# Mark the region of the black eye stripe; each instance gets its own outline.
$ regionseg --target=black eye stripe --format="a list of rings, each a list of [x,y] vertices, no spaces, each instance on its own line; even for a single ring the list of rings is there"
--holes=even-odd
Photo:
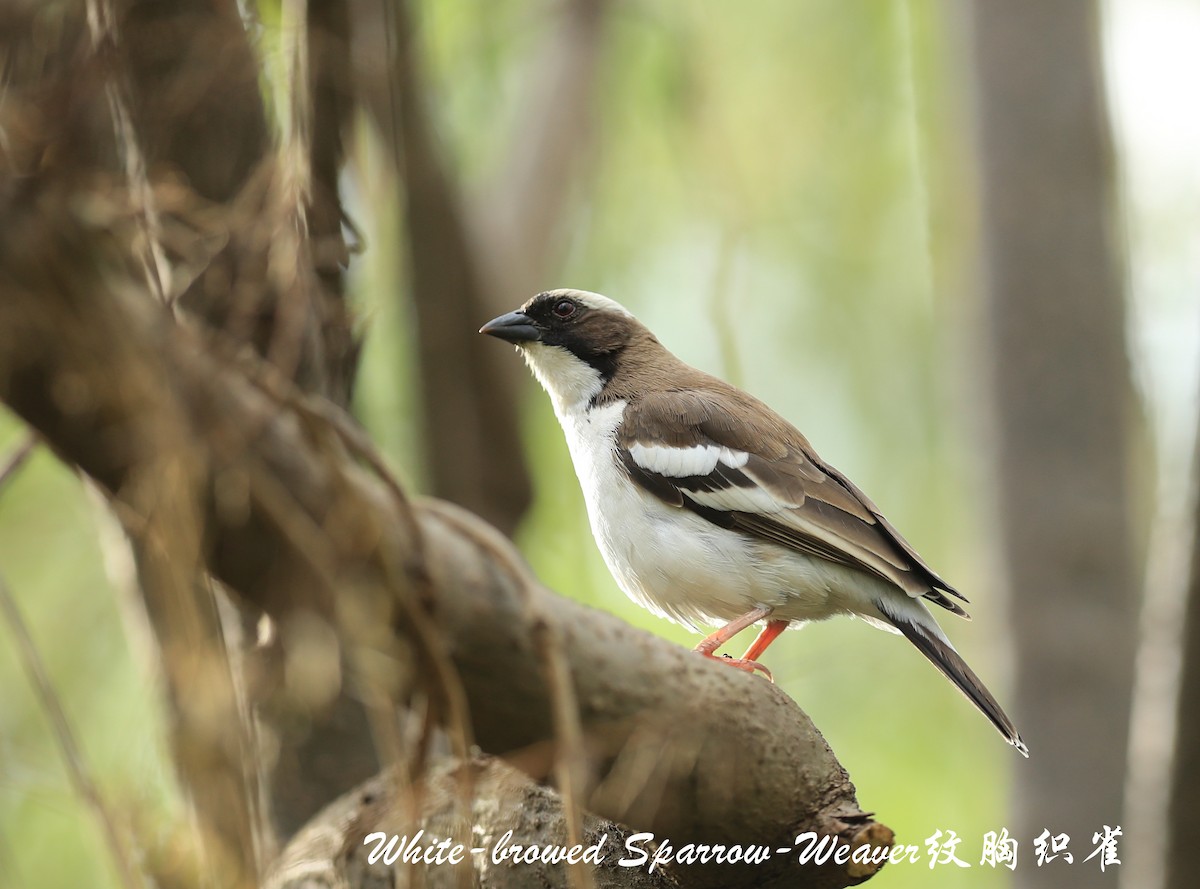
[[[586,314],[587,306],[568,296],[543,293],[530,302],[523,310],[526,314],[540,323],[552,328],[569,323],[574,324]]]

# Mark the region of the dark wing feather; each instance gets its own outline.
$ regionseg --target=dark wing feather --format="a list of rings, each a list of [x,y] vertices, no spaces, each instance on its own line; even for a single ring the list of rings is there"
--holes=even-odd
[[[802,553],[865,571],[891,582],[913,596],[924,596],[958,614],[966,613],[944,593],[966,600],[928,566],[864,494],[840,473],[823,462],[800,433],[770,409],[733,388],[722,384],[716,387],[651,394],[632,401],[625,410],[617,441],[618,455],[631,480],[670,505],[689,510],[718,525],[783,545]],[[688,475],[665,471],[644,456],[655,448],[725,449],[714,467],[702,474]]]

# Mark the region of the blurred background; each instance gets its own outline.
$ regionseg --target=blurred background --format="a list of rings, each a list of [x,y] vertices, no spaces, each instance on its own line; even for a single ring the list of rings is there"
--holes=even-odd
[[[1013,715],[1032,751],[1026,762],[902,640],[845,619],[784,635],[765,658],[780,685],[812,717],[854,779],[861,804],[913,845],[953,830],[965,868],[888,866],[873,886],[1162,886],[1176,830],[1200,786],[1186,756],[1172,772],[1174,737],[1196,730],[1195,693],[1177,702],[1183,652],[1200,648],[1185,616],[1192,545],[1191,469],[1200,363],[1200,117],[1189,111],[1200,76],[1200,7],[1185,0],[977,3],[768,0],[753,4],[651,0],[424,0],[406,5],[352,3],[361,107],[352,117],[343,192],[362,252],[349,265],[349,289],[366,343],[352,407],[393,464],[414,488],[465,503],[511,534],[547,586],[689,647],[697,638],[624,599],[597,554],[566,449],[546,399],[510,350],[474,335],[478,325],[540,290],[563,286],[599,291],[626,304],[681,358],[753,392],[797,425],[826,459],[855,479],[935,568],[971,598],[973,622],[942,621],[952,639]],[[0,568],[28,622],[96,778],[110,801],[168,844],[181,818],[150,655],[141,645],[99,510],[80,483],[43,448],[0,492]],[[0,641],[0,886],[117,886],[87,804],[73,793],[6,626]],[[264,2],[246,11],[263,63],[268,98],[282,78],[287,9]],[[983,834],[1005,829],[1019,842],[1017,871],[981,865]],[[1069,835],[1074,862],[1035,867],[1034,839],[1044,829]],[[1122,828],[1118,868],[1084,860],[1105,825]],[[406,67],[398,87],[378,89],[371,72],[394,53]],[[20,423],[0,413],[0,454],[24,439]]]

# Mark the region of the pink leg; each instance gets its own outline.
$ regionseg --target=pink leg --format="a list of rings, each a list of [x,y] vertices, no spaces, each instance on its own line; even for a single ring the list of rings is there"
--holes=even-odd
[[[697,645],[694,650],[704,656],[751,673],[761,671],[773,682],[770,671],[762,665],[749,658],[736,659],[727,657],[718,657],[715,653],[718,648],[744,629],[770,615],[774,609],[764,606],[760,606],[732,621],[708,636]],[[760,652],[783,628],[771,632],[772,626],[777,623],[787,626],[785,621],[772,621],[760,634],[750,650],[754,650],[767,633],[771,633],[765,644],[761,645]]]
[[[789,620],[772,620],[762,629],[750,647],[743,656],[743,660],[755,661],[764,653],[766,649],[789,625]]]

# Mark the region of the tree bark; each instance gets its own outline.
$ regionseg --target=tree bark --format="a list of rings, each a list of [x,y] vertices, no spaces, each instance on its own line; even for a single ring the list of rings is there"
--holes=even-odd
[[[1195,855],[1194,838],[1200,830],[1200,495],[1194,494],[1195,498],[1191,561],[1181,643],[1181,668],[1179,684],[1175,741],[1166,824],[1165,889],[1188,889],[1195,884]],[[1197,438],[1193,485],[1200,479],[1200,437]]]
[[[1136,414],[1125,344],[1121,253],[1113,219],[1112,156],[1099,54],[1097,3],[1030,0],[1001,4],[978,1],[972,4],[972,48],[977,100],[985,268],[985,305],[1001,538],[1016,645],[1017,721],[1030,747],[1031,759],[1017,769],[1017,832],[1030,852],[1023,865],[1023,885],[1055,887],[1115,885],[1115,871],[1082,866],[1094,832],[1120,824],[1141,575],[1133,521],[1131,442]],[[1045,829],[1071,836],[1075,867],[1033,867],[1030,842]]]
[[[460,761],[449,759],[428,770],[423,785],[425,804],[415,825],[402,802],[398,802],[386,775],[370,780],[321,812],[288,847],[264,889],[339,889],[348,885],[390,889],[400,883],[378,860],[371,862],[369,854],[395,836],[397,849],[405,839],[453,837],[459,812],[455,807],[456,784],[464,768]],[[516,846],[571,846],[563,829],[563,802],[557,793],[497,759],[479,756],[466,765],[478,795],[471,805],[472,845],[488,850],[483,859],[490,859],[493,848],[512,852]],[[586,815],[581,845],[595,849],[603,864],[589,871],[595,889],[675,889],[680,886],[670,869],[626,868],[616,862],[627,853],[624,844],[633,832],[614,821]],[[505,860],[480,867],[479,889],[523,889],[533,884],[548,889],[568,889],[573,886],[570,868],[562,864],[522,865]],[[428,889],[458,887],[461,868],[421,864],[412,870]],[[511,800],[511,806],[494,806],[495,799]],[[372,838],[381,832],[387,839]]]

